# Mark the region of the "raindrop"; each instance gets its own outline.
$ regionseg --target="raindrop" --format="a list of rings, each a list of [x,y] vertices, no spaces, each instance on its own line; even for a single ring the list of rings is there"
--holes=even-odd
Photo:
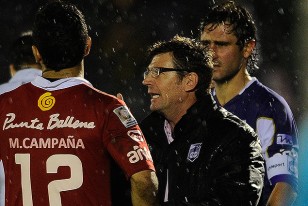
[[[283,8],[279,8],[278,10],[279,14],[284,15],[285,14]]]

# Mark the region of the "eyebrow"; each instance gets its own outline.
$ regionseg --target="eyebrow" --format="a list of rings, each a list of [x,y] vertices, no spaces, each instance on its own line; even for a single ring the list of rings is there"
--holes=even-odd
[[[201,40],[202,43],[207,43],[207,44],[212,42],[217,45],[231,45],[232,43],[233,42],[227,41],[216,41],[218,40],[214,41],[206,40]]]

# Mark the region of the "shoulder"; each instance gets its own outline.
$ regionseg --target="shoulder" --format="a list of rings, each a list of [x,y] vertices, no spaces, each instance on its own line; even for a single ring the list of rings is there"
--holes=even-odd
[[[8,82],[9,83],[5,83],[1,85],[0,86],[0,94],[6,93],[11,91],[17,88],[22,85],[21,83],[17,83],[17,82],[12,83]]]
[[[286,101],[283,97],[273,90],[265,85],[258,81],[255,81],[251,86],[250,91],[254,92],[254,95],[251,97],[255,96],[255,100],[259,102],[260,104],[273,107],[289,107],[288,103]]]
[[[98,104],[104,104],[105,106],[110,105],[108,106],[115,107],[121,105],[125,105],[124,101],[123,101],[119,99],[115,96],[111,94],[104,92],[90,85],[86,84],[81,84],[79,85],[81,89],[82,90],[81,95],[83,94],[85,99],[86,98],[89,101],[95,101],[97,105]]]

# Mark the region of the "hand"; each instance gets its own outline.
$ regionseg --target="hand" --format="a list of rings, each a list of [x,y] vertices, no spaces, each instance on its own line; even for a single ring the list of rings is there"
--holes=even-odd
[[[124,101],[124,99],[121,93],[117,93],[116,97],[121,100]]]

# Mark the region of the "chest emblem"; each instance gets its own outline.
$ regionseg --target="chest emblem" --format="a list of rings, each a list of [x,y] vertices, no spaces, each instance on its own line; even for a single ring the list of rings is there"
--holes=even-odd
[[[191,163],[192,162],[198,158],[199,156],[202,144],[203,143],[197,143],[195,144],[191,144],[188,152],[187,161],[188,159]]]

